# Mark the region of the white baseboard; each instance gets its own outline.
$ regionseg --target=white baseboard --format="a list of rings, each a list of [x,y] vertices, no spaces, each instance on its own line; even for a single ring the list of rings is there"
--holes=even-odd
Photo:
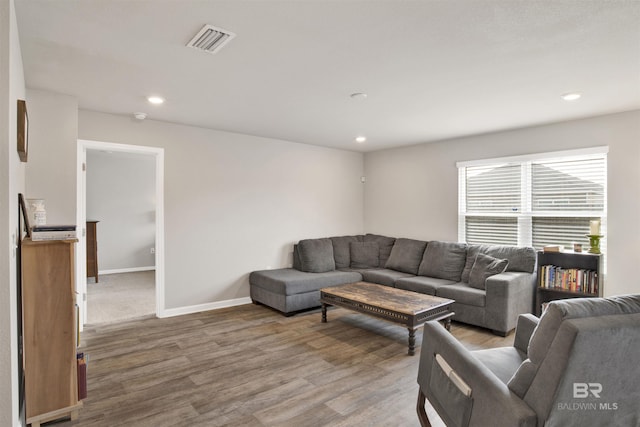
[[[157,268],[154,266],[148,266],[144,267],[137,267],[118,269],[103,270],[99,270],[98,274],[101,275],[105,275],[123,273],[135,272],[148,271],[154,270]]]
[[[195,305],[176,308],[166,309],[161,313],[156,313],[158,318],[170,317],[201,312],[206,311],[248,304],[252,303],[250,297],[244,297],[235,299],[221,301],[209,303]]]

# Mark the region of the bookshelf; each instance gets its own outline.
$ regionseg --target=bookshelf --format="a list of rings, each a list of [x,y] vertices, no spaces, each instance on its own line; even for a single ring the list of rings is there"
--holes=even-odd
[[[69,416],[73,419],[77,418],[79,409],[82,405],[78,398],[77,365],[76,347],[77,341],[74,276],[75,240],[61,240],[33,241],[28,237],[21,242],[22,304],[26,417],[27,424],[36,427],[45,422]]]
[[[536,294],[536,314],[540,316],[542,309],[542,304],[559,299],[589,297],[599,297],[603,295],[603,255],[584,252],[549,252],[537,251],[538,284]]]

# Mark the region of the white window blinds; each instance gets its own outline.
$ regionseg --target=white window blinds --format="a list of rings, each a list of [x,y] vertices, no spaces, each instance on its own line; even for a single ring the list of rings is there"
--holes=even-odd
[[[467,178],[466,183],[467,188],[466,209],[470,212],[516,212],[520,210],[521,204],[521,176],[520,165],[498,165],[494,166],[480,166],[467,168],[466,173]]]
[[[606,234],[606,182],[607,170],[606,147],[599,147],[595,149],[512,158],[459,163],[459,240],[469,243],[479,243],[533,246],[538,249],[551,244],[561,244],[569,249],[573,243],[581,243],[588,247],[589,220],[601,219],[603,234]],[[606,236],[602,244],[602,248],[606,247]]]
[[[604,157],[578,160],[559,160],[532,162],[532,210],[538,212],[555,212],[559,211],[581,213],[589,212],[598,213],[603,211],[605,206],[606,158]]]
[[[467,243],[474,244],[479,244],[486,243],[508,245],[517,245],[518,241],[518,229],[517,218],[499,217],[478,217],[466,216],[466,229]]]
[[[534,217],[532,221],[532,246],[536,248],[540,249],[547,245],[561,245],[568,249],[572,249],[573,242],[585,244],[589,242],[586,236],[589,232],[590,220],[595,218],[589,217],[585,218],[557,217]]]

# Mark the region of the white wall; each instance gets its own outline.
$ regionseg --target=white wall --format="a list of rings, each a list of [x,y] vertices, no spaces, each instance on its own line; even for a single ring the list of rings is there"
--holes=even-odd
[[[87,187],[86,208],[87,219],[100,221],[97,225],[98,249],[98,265],[100,271],[136,268],[153,267],[155,263],[155,257],[149,250],[155,246],[155,157],[136,154],[87,150],[87,162],[86,183]]]
[[[4,242],[0,246],[0,426],[19,426],[18,396],[17,303],[17,266],[15,249],[18,233],[18,192],[24,192],[24,165],[20,162],[16,148],[17,126],[17,99],[25,99],[25,87],[20,45],[13,0],[0,2],[0,227],[0,241]]]
[[[26,194],[28,198],[45,199],[48,224],[76,224],[76,185],[77,113],[78,106],[76,98],[51,92],[29,89],[26,94],[30,120],[29,137],[29,159],[26,170]]]
[[[81,139],[165,148],[165,301],[168,309],[242,298],[249,296],[248,275],[253,270],[291,265],[292,244],[300,239],[345,234],[361,233],[363,229],[363,190],[360,178],[363,172],[363,154],[311,146],[270,139],[147,120],[139,123],[132,118],[80,110],[79,115],[79,135]]]
[[[636,266],[640,264],[640,154],[640,110],[548,125],[455,139],[403,148],[379,151],[365,154],[365,231],[374,233],[431,240],[457,241],[457,161],[473,160],[608,145],[608,273],[604,288],[605,295],[640,292],[640,281],[631,278],[637,277]]]

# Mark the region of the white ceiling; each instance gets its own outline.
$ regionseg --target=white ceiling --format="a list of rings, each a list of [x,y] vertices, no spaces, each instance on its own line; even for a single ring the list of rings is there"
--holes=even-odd
[[[367,151],[623,111],[640,109],[640,1],[562,1],[521,1],[299,0],[295,1],[247,0],[218,1],[214,0],[15,0],[27,88],[50,90],[78,97],[79,108],[126,115],[144,111],[152,119],[358,151]],[[237,33],[237,37],[213,55],[184,46],[205,23]],[[166,97],[166,104],[154,107],[145,101],[150,93]],[[583,98],[572,103],[561,100],[561,93],[581,91]],[[355,92],[367,92],[367,100],[354,100],[348,96]],[[369,137],[364,145],[353,142],[358,133]]]

